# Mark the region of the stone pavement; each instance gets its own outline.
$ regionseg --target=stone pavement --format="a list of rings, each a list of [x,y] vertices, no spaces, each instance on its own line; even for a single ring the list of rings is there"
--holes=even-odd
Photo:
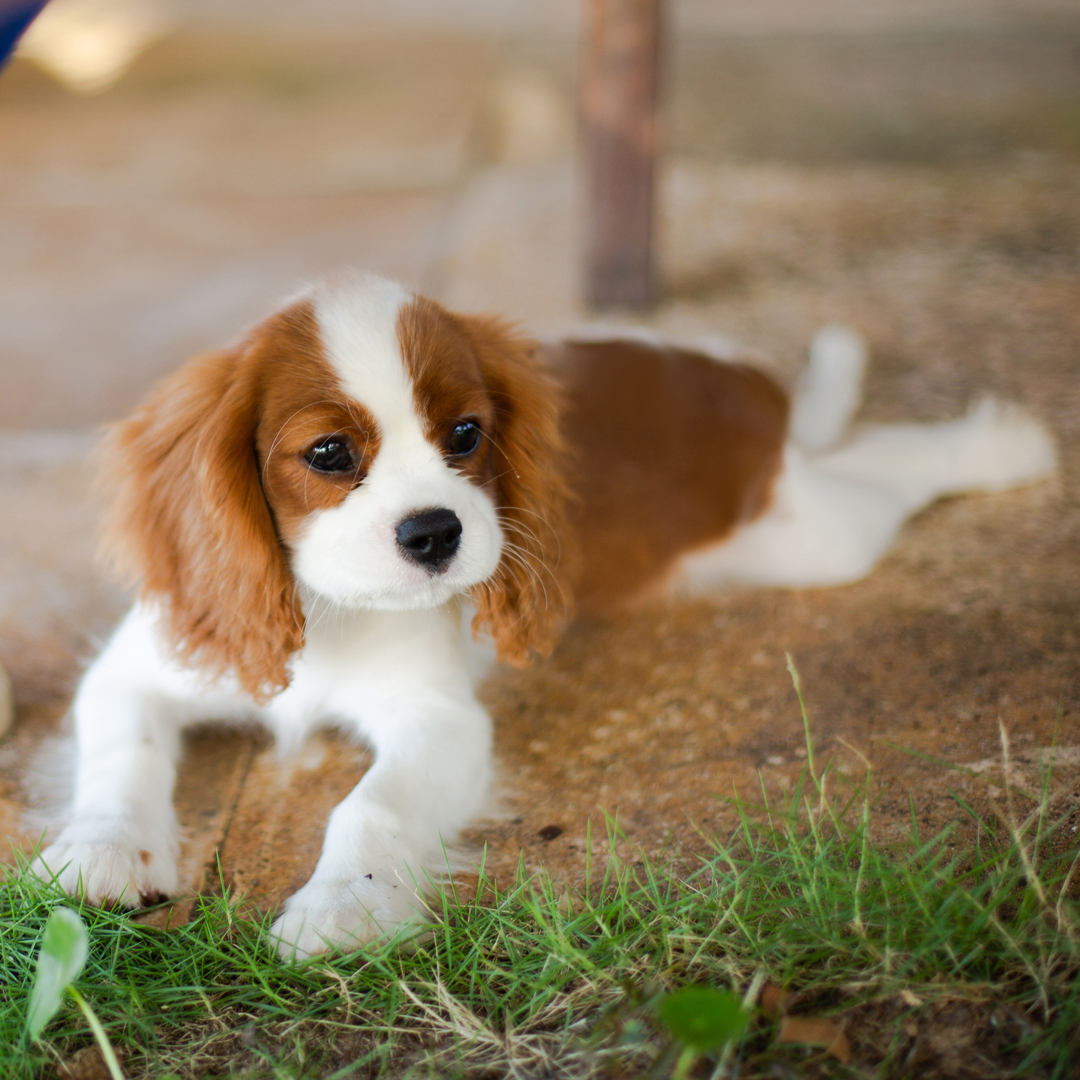
[[[580,879],[587,820],[602,833],[605,813],[617,813],[632,847],[676,853],[702,847],[694,827],[726,828],[730,793],[783,795],[801,769],[801,724],[783,662],[787,650],[799,661],[823,755],[834,757],[839,784],[862,775],[861,753],[874,763],[884,830],[907,820],[909,793],[928,828],[956,817],[948,786],[985,813],[1006,814],[997,722],[1013,731],[1013,785],[1032,795],[1051,740],[1059,745],[1053,790],[1058,810],[1075,814],[1080,763],[1077,608],[1080,597],[1080,265],[1077,22],[1041,12],[1017,25],[797,37],[742,31],[674,43],[679,64],[668,105],[672,150],[663,168],[660,239],[666,298],[644,322],[684,338],[722,334],[790,380],[820,323],[847,320],[867,334],[873,353],[866,417],[933,419],[955,414],[984,389],[1024,403],[1051,423],[1063,449],[1060,478],[1023,492],[947,501],[920,517],[870,579],[846,589],[740,593],[574,629],[553,659],[526,672],[500,672],[488,685],[504,781],[503,814],[467,837],[500,873],[512,872],[518,857]],[[586,318],[578,302],[570,51],[566,42],[399,29],[283,38],[200,26],[156,44],[112,91],[76,98],[21,61],[0,79],[0,655],[15,681],[19,724],[0,750],[0,823],[16,843],[30,844],[20,777],[37,744],[57,726],[81,667],[126,601],[96,568],[86,464],[94,427],[128,409],[154,380],[194,352],[232,339],[302,281],[353,264],[389,273],[462,309],[499,311],[544,334]],[[193,737],[179,784],[185,886],[199,891],[220,879],[272,906],[311,871],[327,811],[364,771],[366,754],[323,734],[283,767],[270,747],[246,735],[212,732]],[[960,774],[936,768],[911,752],[966,765]]]

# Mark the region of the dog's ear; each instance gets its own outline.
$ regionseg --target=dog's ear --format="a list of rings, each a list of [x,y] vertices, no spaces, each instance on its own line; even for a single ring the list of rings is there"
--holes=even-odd
[[[264,338],[274,327],[271,320],[238,349],[200,356],[165,380],[129,418],[109,428],[99,453],[100,492],[105,496],[104,549],[124,575],[140,582],[140,598],[160,608],[163,628],[176,657],[213,675],[232,672],[244,689],[263,702],[288,684],[287,659],[303,644],[304,622],[295,584],[261,485],[255,442]]]
[[[503,555],[493,576],[471,592],[477,609],[473,632],[490,631],[501,659],[520,666],[528,662],[531,652],[548,656],[572,613],[571,585],[576,556],[567,521],[568,496],[564,445],[559,430],[560,391],[540,360],[535,344],[496,319],[463,316],[459,322],[473,344],[488,391],[495,406],[495,430],[490,434],[493,475],[492,485],[504,538]]]

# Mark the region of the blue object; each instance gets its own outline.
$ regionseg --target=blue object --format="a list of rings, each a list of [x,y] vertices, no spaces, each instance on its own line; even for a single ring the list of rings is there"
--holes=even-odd
[[[0,0],[0,69],[4,65],[22,34],[45,6],[46,0]]]

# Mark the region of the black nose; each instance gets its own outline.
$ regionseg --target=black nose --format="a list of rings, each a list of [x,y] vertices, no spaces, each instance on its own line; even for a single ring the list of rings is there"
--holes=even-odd
[[[442,570],[455,554],[459,546],[462,533],[462,525],[456,514],[449,509],[438,508],[417,512],[403,519],[396,527],[397,542],[406,558],[421,565],[428,566],[434,573]]]

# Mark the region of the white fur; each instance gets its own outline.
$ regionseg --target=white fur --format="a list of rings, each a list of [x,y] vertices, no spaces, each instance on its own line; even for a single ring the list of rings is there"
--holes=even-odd
[[[448,465],[425,436],[422,421],[415,410],[411,386],[396,334],[397,314],[410,297],[400,286],[373,276],[353,281],[347,287],[315,292],[315,305],[326,353],[346,392],[371,412],[380,430],[381,448],[364,481],[337,507],[310,514],[302,536],[294,542],[293,568],[299,580],[327,604],[378,610],[423,609],[444,603],[494,573],[502,551],[502,534],[491,498]],[[443,507],[456,512],[463,529],[460,547],[446,572],[432,576],[425,568],[401,558],[394,527],[411,512]]]
[[[282,956],[302,958],[333,945],[360,944],[419,917],[426,876],[444,868],[442,845],[485,805],[491,772],[491,724],[473,692],[459,605],[453,603],[429,610],[400,612],[340,611],[334,618],[311,622],[302,653],[295,658],[292,684],[260,708],[227,677],[211,685],[167,657],[160,643],[157,611],[140,603],[126,617],[79,687],[74,707],[79,757],[71,822],[41,856],[39,869],[55,873],[64,890],[84,893],[93,903],[115,898],[136,907],[140,895],[177,892],[178,825],[171,800],[182,729],[204,721],[261,721],[285,746],[297,746],[315,726],[331,722],[363,739],[375,752],[375,765],[331,815],[321,856],[310,882],[289,900],[274,929]]]
[[[888,549],[906,519],[941,496],[966,491],[998,491],[1049,476],[1057,465],[1054,444],[1045,427],[1016,407],[985,398],[960,419],[940,423],[876,425],[856,429],[841,446],[820,455],[807,454],[795,441],[788,442],[769,511],[720,544],[682,557],[672,580],[672,591],[699,595],[728,582],[767,586],[802,587],[845,584],[865,576]],[[839,328],[829,328],[832,341],[825,342],[823,365],[802,382],[810,400],[796,398],[792,413],[803,418],[804,447],[807,441],[830,446],[843,436],[848,419],[857,408],[864,363],[856,336],[843,337]]]
[[[292,684],[260,708],[228,677],[211,684],[168,658],[155,608],[136,604],[84,678],[73,703],[78,753],[71,821],[36,863],[38,873],[55,873],[64,890],[84,893],[92,903],[118,899],[132,907],[148,894],[177,891],[178,828],[172,801],[181,730],[205,721],[261,721],[284,746],[295,748],[315,725],[333,722],[371,745],[376,763],[330,818],[322,854],[310,882],[290,899],[274,927],[282,956],[302,957],[335,945],[363,943],[417,918],[426,877],[445,867],[443,846],[485,804],[491,773],[491,722],[473,693],[478,651],[471,647],[460,596],[495,571],[503,540],[491,498],[452,469],[424,437],[394,329],[406,293],[392,283],[366,278],[313,297],[326,351],[346,390],[372,412],[381,430],[381,449],[363,483],[335,508],[312,513],[294,547],[293,568],[302,588],[307,618],[306,644],[292,662]],[[400,557],[394,527],[407,513],[435,507],[452,508],[463,523],[462,542],[447,571],[436,576]]]
[[[424,880],[444,868],[443,844],[484,807],[491,778],[491,723],[473,690],[484,660],[470,642],[464,592],[495,571],[503,541],[489,496],[452,470],[424,437],[394,328],[407,292],[389,283],[367,277],[313,294],[326,352],[347,392],[372,412],[381,430],[381,448],[363,483],[335,508],[313,513],[295,546],[293,565],[308,616],[305,645],[291,662],[292,683],[264,706],[256,705],[229,676],[212,682],[173,661],[163,643],[158,610],[141,602],[129,613],[82,681],[73,706],[78,752],[71,821],[35,864],[38,873],[54,873],[64,890],[136,906],[141,895],[176,892],[179,834],[171,797],[183,728],[203,721],[261,721],[285,748],[297,747],[315,726],[331,722],[368,743],[375,752],[375,765],[331,815],[321,856],[309,882],[288,900],[273,929],[282,957],[301,958],[330,947],[359,945],[422,917]],[[1053,446],[1040,426],[1020,413],[991,403],[952,423],[868,428],[832,452],[814,457],[789,444],[771,510],[725,543],[683,558],[675,586],[698,592],[730,579],[773,585],[827,584],[866,574],[907,516],[939,494],[971,487],[993,489],[1034,478],[1053,468]],[[408,512],[434,507],[453,508],[463,523],[462,546],[445,573],[433,576],[403,559],[395,548],[394,526]],[[857,401],[861,363],[834,363],[827,356],[808,380],[807,400],[795,405],[819,444],[838,440]]]
[[[790,433],[792,441],[808,452],[815,453],[828,449],[840,440],[859,406],[867,359],[866,346],[861,337],[849,327],[831,323],[817,332],[810,346],[808,364],[801,375],[791,414]]]

